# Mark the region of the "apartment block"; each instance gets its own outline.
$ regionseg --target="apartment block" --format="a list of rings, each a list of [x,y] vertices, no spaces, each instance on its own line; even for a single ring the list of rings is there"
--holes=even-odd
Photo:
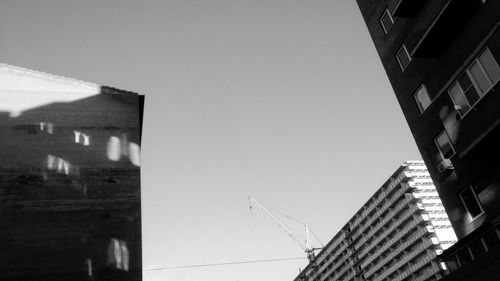
[[[456,238],[448,218],[423,161],[407,161],[398,168],[393,174],[358,211],[317,255],[315,260],[308,265],[295,279],[295,281],[349,281],[367,280],[371,281],[437,280],[445,274],[444,266],[437,260],[437,255],[455,243]]]
[[[4,64],[0,64],[0,181],[0,280],[18,281],[67,281],[106,281],[121,280],[140,281],[142,277],[140,178],[141,119],[143,98],[134,93],[68,78]]]
[[[496,280],[500,272],[500,161],[500,150],[498,146],[500,142],[500,65],[500,2],[491,0],[442,0],[438,1],[390,0],[356,0],[381,60],[423,159],[427,166],[459,240],[441,256],[452,272],[446,280]]]

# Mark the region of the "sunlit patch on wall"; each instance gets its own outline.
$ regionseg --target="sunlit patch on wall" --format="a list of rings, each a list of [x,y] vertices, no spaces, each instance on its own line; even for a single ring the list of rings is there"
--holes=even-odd
[[[8,112],[11,118],[19,117],[25,111],[54,103],[65,102],[71,102],[100,94],[100,86],[93,83],[84,82],[77,80],[18,67],[5,64],[0,64],[0,103],[0,111]]]

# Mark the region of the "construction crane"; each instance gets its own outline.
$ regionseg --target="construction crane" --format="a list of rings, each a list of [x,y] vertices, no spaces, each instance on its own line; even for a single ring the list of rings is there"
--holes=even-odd
[[[291,239],[299,245],[306,254],[309,261],[312,262],[315,260],[315,255],[314,251],[322,248],[314,248],[310,245],[309,240],[309,230],[308,226],[304,224],[306,237],[305,238],[305,243],[302,243],[284,224],[266,208],[252,196],[249,196],[248,198],[250,206],[250,211],[252,211],[252,202],[256,205],[266,214],[271,218],[279,225],[281,229],[285,231]]]

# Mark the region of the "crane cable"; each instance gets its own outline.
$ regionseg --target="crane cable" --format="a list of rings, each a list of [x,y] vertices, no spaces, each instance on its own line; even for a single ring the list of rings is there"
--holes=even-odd
[[[275,208],[268,206],[260,202],[259,203],[265,207],[265,208],[270,209],[283,216],[287,218],[305,226],[307,225],[302,221],[293,217],[290,216],[280,211]],[[308,227],[309,232],[312,234],[321,245],[323,248],[324,246],[324,245],[317,235]],[[250,211],[252,215],[252,219],[255,226],[255,223],[253,215],[251,201],[250,204]]]

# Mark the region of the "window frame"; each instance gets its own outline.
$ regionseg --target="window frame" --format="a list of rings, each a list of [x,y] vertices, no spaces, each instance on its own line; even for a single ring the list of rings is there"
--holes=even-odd
[[[391,13],[392,12],[389,12],[388,8],[385,8],[384,12],[382,14],[379,19],[379,22],[385,35],[387,35],[394,24],[394,19]],[[387,28],[385,27],[383,19],[387,14],[391,22],[391,25]]]
[[[438,151],[441,159],[440,162],[445,160],[446,159],[450,159],[454,156],[456,155],[456,151],[450,138],[446,130],[444,129],[443,129],[435,136],[433,140],[436,148],[437,148]],[[449,158],[445,157],[439,144],[437,140],[443,133],[446,137],[453,153],[453,154],[448,157]]]
[[[475,220],[485,214],[485,211],[472,185],[468,185],[467,187],[461,190],[458,194],[463,207],[467,213],[468,219],[469,217],[469,222],[471,222]],[[481,211],[479,214],[473,217],[468,207],[463,198],[462,194],[469,190],[470,190],[478,206]]]
[[[417,89],[413,94],[414,101],[415,101],[420,112],[420,114],[423,114],[430,106],[433,102],[433,99],[430,97],[428,89],[424,83],[422,83]],[[422,90],[420,89],[425,89],[425,93],[426,93],[428,98],[429,98],[430,103],[424,108],[423,109],[422,104],[418,98],[417,99],[418,95],[417,94]]]
[[[402,44],[400,48],[399,47],[395,55],[397,61],[401,71],[404,72],[410,64],[412,60],[412,58],[405,45],[406,44]],[[404,51],[404,52],[407,56],[409,60],[408,59],[408,64],[405,66],[404,67],[399,57],[399,55],[402,50]]]
[[[500,81],[499,77],[495,82],[491,79],[483,64],[479,58],[488,51],[493,59],[493,63],[496,67],[500,69],[500,65],[496,59],[493,55],[488,47],[485,47],[473,58],[471,62],[467,64],[464,71],[460,72],[457,78],[455,78],[447,90],[449,96],[454,105],[459,106],[456,102],[450,90],[457,85],[459,88],[461,97],[466,101],[468,108],[464,113],[457,109],[457,111],[461,118],[463,118],[486,96]],[[471,82],[474,89],[478,95],[478,99],[471,104],[467,98],[462,87],[459,83],[459,80],[462,75],[466,75]],[[471,68],[476,64],[478,65],[482,75],[486,78],[489,85],[487,89],[483,91],[472,73]]]

